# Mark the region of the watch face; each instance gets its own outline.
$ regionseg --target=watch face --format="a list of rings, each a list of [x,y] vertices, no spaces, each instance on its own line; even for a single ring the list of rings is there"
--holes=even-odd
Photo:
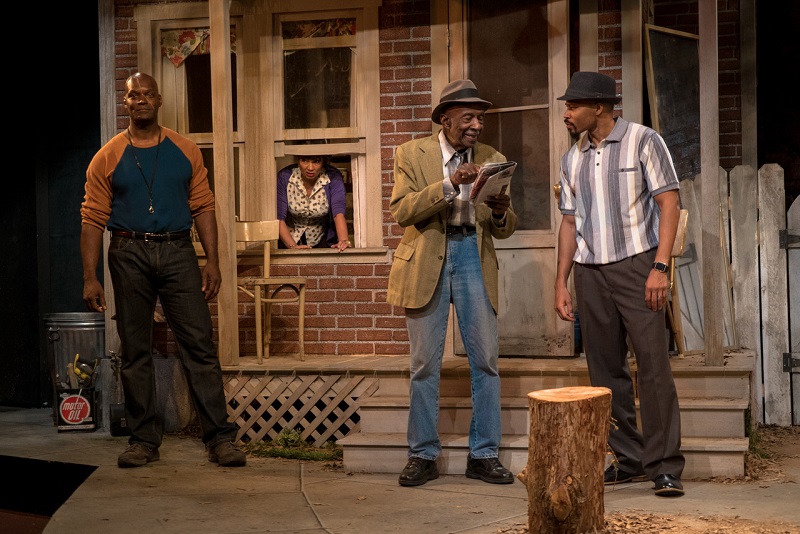
[[[658,271],[664,273],[668,270],[668,265],[662,262],[655,262],[652,267],[653,269]]]

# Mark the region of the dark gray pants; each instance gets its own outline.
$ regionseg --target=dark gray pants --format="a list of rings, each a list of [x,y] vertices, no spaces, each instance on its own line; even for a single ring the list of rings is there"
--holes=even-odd
[[[654,249],[614,263],[605,265],[575,265],[574,276],[580,325],[592,386],[608,387],[612,392],[612,416],[614,420],[609,433],[609,444],[619,462],[619,468],[630,473],[646,473],[652,481],[658,474],[669,474],[680,477],[686,462],[680,450],[681,444],[680,410],[669,360],[665,310],[655,312],[646,307],[644,291],[655,255]],[[634,385],[628,368],[626,335],[630,337],[637,364],[637,388],[641,413],[641,433],[637,427]]]

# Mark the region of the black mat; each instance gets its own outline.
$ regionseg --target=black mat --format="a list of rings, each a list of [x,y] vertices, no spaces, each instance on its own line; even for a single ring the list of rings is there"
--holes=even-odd
[[[48,461],[0,455],[0,471],[3,475],[3,489],[0,493],[0,511],[4,511],[35,516],[51,517],[55,512],[94,471],[98,467],[87,465]]]

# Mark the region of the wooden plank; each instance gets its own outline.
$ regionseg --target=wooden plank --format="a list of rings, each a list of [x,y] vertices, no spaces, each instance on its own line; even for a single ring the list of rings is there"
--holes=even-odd
[[[622,0],[621,8],[622,26],[622,91],[624,106],[624,115],[627,120],[643,124],[643,103],[642,99],[643,91],[643,51],[642,28],[643,18],[641,0]]]
[[[117,132],[116,124],[117,96],[115,89],[115,71],[114,67],[115,51],[115,35],[114,4],[113,0],[98,0],[98,28],[99,32],[100,84],[101,145],[107,143]],[[120,347],[117,325],[115,320],[116,310],[114,292],[107,260],[103,262],[104,291],[107,307],[105,314],[105,350],[119,353]],[[106,257],[111,237],[110,232],[104,232],[103,241],[103,256]]]
[[[568,46],[569,10],[569,3],[563,0],[555,1],[547,2],[548,32],[548,57],[550,124],[549,140],[550,146],[550,175],[558,183],[561,156],[571,147],[571,138],[564,127],[562,118],[564,103],[555,99],[565,93],[570,79]],[[551,212],[552,232],[547,232],[545,237],[553,240],[550,260],[553,274],[557,263],[556,242],[558,229],[563,218],[554,198],[554,206]],[[574,327],[571,322],[558,320],[549,331],[554,339],[573,335]],[[575,352],[571,343],[568,352]],[[548,301],[543,299],[542,304],[547,307]],[[554,290],[550,282],[550,289]]]
[[[719,249],[720,238],[719,211],[720,204],[719,189],[719,124],[717,24],[717,6],[715,2],[698,3],[699,28],[700,102],[701,145],[701,168],[703,248],[703,287],[707,289],[703,293],[704,317],[704,342],[707,366],[723,366],[723,315],[718,312],[722,307],[722,295],[712,289],[723,274]]]
[[[214,170],[216,202],[216,216],[218,228],[218,248],[220,269],[222,278],[220,291],[217,298],[219,340],[218,345],[219,360],[222,365],[239,365],[239,340],[236,274],[236,251],[234,231],[235,212],[233,150],[232,89],[231,83],[230,40],[220,38],[211,49],[211,73]],[[210,32],[214,35],[227,35],[230,27],[230,0],[210,0],[209,5]]]
[[[789,297],[790,316],[791,320],[790,326],[791,352],[793,358],[800,358],[800,246],[794,245],[787,249]],[[791,373],[792,407],[792,424],[800,426],[800,368]],[[787,228],[790,234],[795,236],[800,235],[800,199],[795,199],[787,213]]]
[[[579,0],[578,6],[579,16],[579,69],[582,71],[588,71],[597,72],[599,59],[598,54],[598,4],[597,0]]]
[[[748,166],[737,166],[731,171],[730,178],[731,230],[731,257],[734,291],[735,326],[740,346],[758,351],[760,347],[758,318],[760,314],[758,307],[758,288],[757,279],[758,249],[757,234],[758,216],[757,207],[752,200],[757,198],[757,176],[754,169]]]
[[[733,312],[732,279],[730,257],[729,222],[730,224],[729,209],[730,205],[728,189],[728,177],[726,171],[720,166],[719,170],[720,200],[720,219],[719,223],[721,259],[721,265],[723,272],[720,278],[720,289],[722,297],[723,313],[723,342],[725,348],[738,348]]]
[[[698,198],[695,192],[695,180],[683,180],[680,185],[681,189],[680,193],[682,206],[689,213],[683,254],[680,258],[676,258],[676,282],[679,294],[681,320],[683,328],[685,348],[686,352],[702,350],[703,346],[703,297],[701,267],[701,228],[702,220]]]
[[[786,228],[784,176],[783,168],[776,164],[766,164],[759,170],[759,239],[761,247],[761,288],[762,319],[764,423],[785,426],[791,425],[790,388],[789,373],[783,372],[783,354],[788,352],[788,312],[786,258],[786,250],[780,248],[778,231]]]
[[[704,249],[702,244],[705,237],[706,224],[714,224],[717,228],[716,248],[713,252],[720,265],[728,266],[727,255],[725,251],[727,247],[726,232],[719,231],[721,226],[727,227],[727,216],[723,218],[720,214],[720,208],[716,209],[717,221],[708,221],[709,217],[703,219],[702,214],[704,208],[697,179],[681,181],[681,207],[689,212],[683,256],[676,258],[676,281],[680,304],[680,315],[683,329],[686,354],[704,352],[706,345],[705,296],[706,296],[703,267]],[[723,330],[724,348],[735,348],[735,327],[730,282],[727,268],[721,269],[720,276],[710,286],[719,299],[719,308],[713,313],[718,317]],[[719,169],[720,188],[726,183],[724,170]]]
[[[270,133],[273,129],[269,95],[271,91],[262,89],[271,86],[274,77],[267,61],[263,61],[259,51],[263,49],[265,57],[272,57],[271,40],[263,37],[261,29],[270,28],[271,18],[263,13],[252,13],[248,11],[243,17],[241,38],[237,55],[238,66],[237,71],[239,93],[239,139],[245,141],[243,152],[244,163],[240,171],[240,190],[244,192],[240,199],[240,220],[261,220],[274,219],[276,215],[276,188],[267,186],[272,183],[263,176],[275,176],[274,168],[275,164],[273,139]],[[249,151],[248,147],[259,147]]]
[[[761,359],[759,289],[758,280],[758,210],[752,199],[757,199],[757,174],[752,166],[737,166],[730,172],[731,236],[731,262],[733,279],[734,317],[739,346],[756,351],[758,363]],[[752,426],[763,422],[763,399],[760,393],[760,388],[752,387]],[[761,384],[761,368],[760,364],[755,367],[754,383]]]
[[[382,174],[381,147],[381,128],[380,107],[374,104],[380,95],[379,11],[378,5],[365,7],[362,22],[363,30],[359,38],[359,66],[363,84],[359,90],[358,112],[362,135],[366,142],[365,153],[356,158],[361,176],[379,178]],[[355,201],[359,207],[357,214],[360,226],[355,235],[355,247],[383,246],[382,180],[368,178],[353,181],[356,188]]]

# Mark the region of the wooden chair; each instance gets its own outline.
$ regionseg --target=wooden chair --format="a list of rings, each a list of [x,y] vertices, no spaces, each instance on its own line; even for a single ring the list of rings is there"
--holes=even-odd
[[[257,354],[257,360],[260,365],[265,357],[269,357],[269,349],[271,334],[271,308],[273,304],[298,302],[298,320],[299,360],[305,360],[304,339],[304,312],[306,279],[301,277],[270,277],[270,258],[272,247],[276,244],[279,237],[279,220],[251,221],[236,222],[236,240],[246,244],[263,243],[263,269],[261,277],[237,277],[237,285],[239,289],[254,299],[255,311]]]
[[[679,221],[675,241],[671,253],[669,265],[669,278],[671,295],[666,304],[668,320],[674,335],[679,358],[684,358],[685,348],[679,298],[679,290],[675,283],[675,259],[683,255],[688,218],[688,209],[681,209]]]

